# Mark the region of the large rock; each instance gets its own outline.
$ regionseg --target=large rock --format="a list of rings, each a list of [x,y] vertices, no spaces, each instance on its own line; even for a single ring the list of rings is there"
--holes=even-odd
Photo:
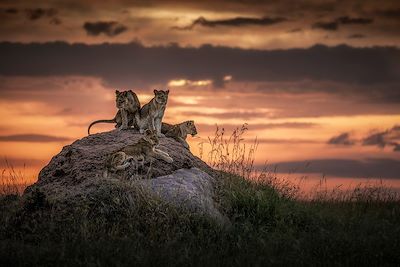
[[[145,170],[139,170],[139,173],[131,167],[124,171],[111,175],[107,178],[103,178],[104,163],[107,156],[127,145],[135,142],[143,136],[134,130],[128,130],[122,131],[115,130],[88,136],[74,142],[70,145],[65,146],[59,154],[53,157],[49,164],[40,171],[37,182],[24,191],[26,196],[39,190],[44,193],[49,201],[71,207],[77,206],[91,200],[96,201],[96,197],[106,191],[112,193],[114,188],[118,188],[118,192],[132,193],[139,186],[146,189],[156,197],[170,204],[187,209],[191,211],[206,215],[220,222],[225,222],[224,218],[218,210],[214,201],[214,187],[215,181],[213,177],[214,171],[205,163],[194,155],[187,149],[173,139],[165,137],[160,138],[160,143],[158,148],[166,152],[173,158],[174,162],[170,164],[156,158],[152,164],[151,177],[145,175],[150,164],[145,165]]]
[[[214,180],[211,176],[197,168],[192,168],[190,169],[180,169],[169,175],[159,177],[155,179],[149,179],[141,180],[139,183],[168,203],[178,206],[182,206],[189,210],[209,216],[219,222],[225,223],[226,219],[222,216],[215,206],[213,198],[214,194],[213,185],[214,187]]]

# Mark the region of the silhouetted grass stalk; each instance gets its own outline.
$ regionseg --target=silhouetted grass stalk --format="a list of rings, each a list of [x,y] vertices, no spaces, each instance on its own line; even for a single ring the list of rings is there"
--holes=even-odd
[[[21,195],[23,191],[26,187],[28,185],[25,178],[25,170],[26,168],[25,163],[22,170],[16,170],[12,164],[7,160],[9,159],[4,159],[6,166],[6,168],[2,170],[0,185],[0,195]]]
[[[248,129],[246,124],[244,124],[240,127],[234,129],[231,135],[227,136],[224,128],[219,128],[217,125],[214,137],[208,137],[208,141],[207,143],[210,147],[210,151],[208,154],[208,163],[211,167],[249,179],[254,178],[255,170],[254,165],[255,153],[257,150],[258,144],[257,137],[251,145],[246,147],[243,136]],[[202,152],[202,146],[201,148],[201,154]]]

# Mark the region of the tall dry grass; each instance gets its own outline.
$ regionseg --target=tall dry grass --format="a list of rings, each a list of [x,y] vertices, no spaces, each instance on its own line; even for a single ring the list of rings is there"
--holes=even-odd
[[[210,166],[223,172],[239,176],[256,183],[271,187],[279,192],[283,196],[293,199],[313,201],[338,202],[391,202],[400,200],[400,194],[381,180],[372,180],[366,183],[359,183],[350,188],[345,188],[341,183],[332,189],[327,186],[327,178],[324,174],[315,185],[308,191],[303,190],[303,182],[309,178],[303,175],[295,178],[291,177],[287,177],[277,172],[277,166],[271,166],[266,163],[260,168],[256,168],[256,154],[258,147],[257,137],[248,145],[245,136],[249,128],[247,123],[234,129],[230,134],[226,132],[224,128],[217,125],[213,137],[207,137],[207,140],[199,143],[200,158],[206,161]],[[304,163],[306,168],[311,163]],[[208,152],[205,156],[206,149]]]
[[[20,168],[19,170],[15,169],[13,165],[9,162],[7,158],[4,159],[4,160],[6,168],[3,169],[1,173],[0,186],[0,195],[21,195],[24,190],[28,185],[25,174],[25,171],[26,167],[24,163],[22,170]]]
[[[254,178],[255,172],[254,164],[255,154],[258,146],[257,137],[250,146],[246,146],[244,135],[248,129],[247,124],[243,124],[241,127],[237,127],[230,135],[227,135],[224,128],[220,128],[217,124],[216,129],[213,137],[208,137],[206,142],[200,142],[200,157],[203,158],[203,148],[204,144],[210,145],[210,150],[208,153],[206,161],[212,167],[225,172],[234,174],[249,179]]]
[[[389,185],[385,184],[382,180],[373,180],[366,182],[360,182],[355,185],[356,186],[345,188],[340,184],[335,187],[330,189],[326,186],[327,182],[327,178],[323,177],[312,189],[310,193],[306,194],[303,194],[303,199],[314,201],[322,201],[335,203],[344,202],[353,202],[374,203],[395,202],[400,200],[400,196],[398,192]]]

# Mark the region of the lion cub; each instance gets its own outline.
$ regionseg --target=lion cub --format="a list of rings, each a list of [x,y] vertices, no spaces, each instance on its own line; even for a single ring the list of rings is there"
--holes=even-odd
[[[162,119],[164,115],[165,110],[168,99],[169,90],[164,91],[162,90],[154,90],[154,98],[148,103],[143,106],[140,111],[135,114],[136,121],[141,134],[147,129],[149,129],[156,132],[157,136],[162,137],[161,129]]]
[[[103,177],[106,178],[108,177],[108,173],[111,172],[115,173],[116,172],[120,170],[125,170],[131,163],[131,161],[135,158],[131,156],[129,156],[123,152],[120,151],[112,154],[107,157],[105,165],[105,169],[103,173]]]
[[[189,145],[186,140],[188,134],[194,136],[197,134],[197,130],[192,119],[175,125],[171,125],[166,123],[162,123],[162,127],[161,131],[166,137],[170,137],[176,140],[181,143],[188,149],[189,149]]]
[[[91,123],[88,128],[88,135],[90,135],[90,129],[94,124],[101,123],[116,123],[116,128],[121,129],[119,130],[127,129],[130,127],[135,126],[135,115],[140,109],[140,103],[136,94],[132,90],[119,92],[121,91],[115,90],[116,100],[116,106],[118,109],[118,111],[114,118],[110,120],[98,120]]]
[[[124,170],[134,162],[136,164],[135,168],[138,168],[139,163],[144,164],[147,160],[151,160],[154,158],[158,158],[172,164],[173,160],[166,152],[155,148],[159,144],[159,140],[156,134],[152,131],[146,130],[144,136],[135,143],[127,146],[116,152],[110,155],[107,159],[105,165],[105,170],[103,174],[103,178],[107,178],[109,172],[115,172],[119,170]]]

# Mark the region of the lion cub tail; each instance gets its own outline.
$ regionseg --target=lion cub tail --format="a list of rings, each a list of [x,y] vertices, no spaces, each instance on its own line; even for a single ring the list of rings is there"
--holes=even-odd
[[[97,120],[91,123],[88,128],[88,135],[90,135],[90,130],[93,125],[99,123],[116,123],[116,119],[114,118],[115,119],[105,120]]]

